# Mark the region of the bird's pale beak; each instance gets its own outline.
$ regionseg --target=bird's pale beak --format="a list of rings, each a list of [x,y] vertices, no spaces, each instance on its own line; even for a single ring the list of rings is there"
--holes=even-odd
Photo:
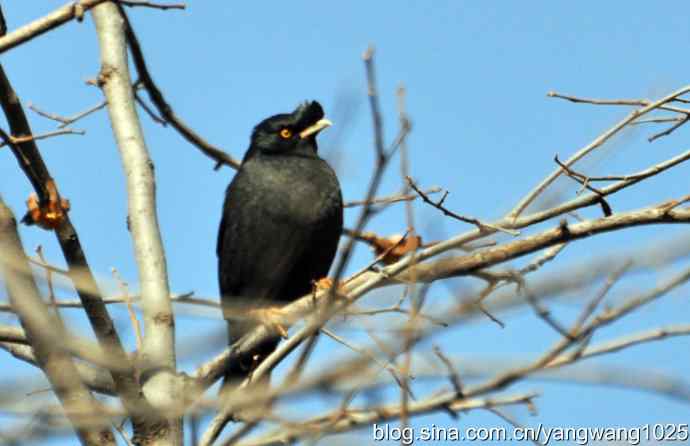
[[[303,130],[299,135],[301,139],[307,138],[308,136],[316,134],[322,130],[332,125],[331,121],[327,119],[320,119],[319,121]]]

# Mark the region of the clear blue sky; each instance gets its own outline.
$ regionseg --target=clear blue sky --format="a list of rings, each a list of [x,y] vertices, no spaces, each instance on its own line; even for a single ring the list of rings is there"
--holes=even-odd
[[[407,107],[415,128],[409,139],[413,177],[423,186],[439,185],[451,191],[445,204],[461,213],[488,219],[499,217],[554,167],[554,153],[565,157],[587,143],[627,113],[629,109],[572,104],[546,97],[547,91],[600,98],[657,98],[686,84],[690,67],[687,56],[689,4],[685,2],[485,2],[473,1],[395,2],[190,2],[186,12],[128,9],[154,77],[177,113],[207,139],[240,158],[246,148],[252,126],[271,114],[288,111],[304,99],[319,99],[336,125],[320,137],[322,152],[336,164],[346,201],[362,198],[372,167],[372,135],[361,54],[371,42],[376,48],[376,66],[388,141],[397,133],[395,90],[401,82],[408,89]],[[217,297],[215,243],[224,188],[234,173],[228,168],[214,173],[211,162],[170,129],[158,126],[142,113],[147,142],[156,167],[159,212],[172,291]],[[93,270],[101,276],[108,291],[115,292],[109,272],[114,265],[136,290],[136,268],[125,223],[126,199],[120,162],[104,111],[73,125],[88,132],[85,136],[66,136],[40,142],[41,151],[64,196],[72,200],[72,216]],[[99,67],[97,39],[89,16],[82,24],[71,23],[2,56],[2,62],[23,102],[63,115],[72,115],[102,100],[100,90],[83,83],[97,74]],[[689,422],[687,403],[639,392],[529,381],[508,390],[540,389],[536,418],[520,408],[511,412],[524,423],[554,426],[636,426],[644,423]],[[503,330],[488,322],[458,328],[435,340],[448,354],[469,360],[479,355],[496,359],[538,354],[556,335],[528,313],[502,315],[508,326]],[[649,145],[645,137],[663,128],[641,127],[618,136],[596,163],[587,164],[591,173],[621,174],[635,171],[687,149],[689,127]],[[690,371],[687,337],[646,345],[590,362],[661,371],[686,377]],[[683,232],[685,228],[654,227],[595,237],[568,249],[559,260],[560,267],[600,254],[637,246],[648,246]],[[687,286],[620,324],[600,332],[595,341],[666,324],[688,322]],[[687,166],[682,166],[610,201],[615,210],[633,209],[687,194]],[[18,215],[31,189],[9,151],[0,149],[0,193]],[[430,241],[469,229],[419,204],[415,206],[421,234]],[[2,2],[10,30],[46,14],[64,1]],[[181,345],[189,334],[207,332],[222,336],[225,326],[219,318],[194,318],[182,311],[176,327]],[[420,418],[415,425],[498,426],[504,423],[490,414],[472,413],[455,422],[441,414]],[[21,227],[24,244],[29,251],[42,243],[51,262],[63,264],[54,236],[35,228]],[[402,206],[376,217],[368,228],[384,234],[405,232]],[[629,292],[652,285],[665,275],[649,273],[629,282],[612,298],[621,300]],[[2,353],[3,379],[37,372]],[[398,192],[400,181],[396,160],[380,192]],[[187,370],[221,349],[221,341],[181,364]],[[53,123],[31,113],[30,118],[35,134],[55,129]],[[112,310],[129,345],[133,340],[125,312]],[[372,259],[368,249],[360,246],[350,268],[354,270]],[[573,305],[550,304],[564,319],[575,314]],[[347,354],[342,347],[324,342],[321,354]],[[445,287],[436,285],[430,305],[448,298]],[[78,311],[66,312],[73,327],[87,327]],[[565,181],[557,185],[566,198],[577,189]],[[362,442],[370,442],[369,429],[359,432]],[[358,211],[348,210],[346,216],[351,225]],[[420,396],[432,388],[421,386]]]

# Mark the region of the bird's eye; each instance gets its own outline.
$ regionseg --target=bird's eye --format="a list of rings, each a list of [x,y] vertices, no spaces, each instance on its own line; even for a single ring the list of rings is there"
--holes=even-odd
[[[291,130],[287,128],[283,128],[279,133],[282,138],[287,139],[291,138],[293,134]]]

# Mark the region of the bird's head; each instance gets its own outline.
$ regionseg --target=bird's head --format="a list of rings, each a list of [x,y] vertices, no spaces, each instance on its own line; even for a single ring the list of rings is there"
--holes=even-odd
[[[306,156],[315,156],[317,150],[316,135],[322,130],[330,126],[331,122],[324,118],[324,112],[322,106],[316,101],[302,103],[292,113],[280,114],[269,117],[260,123],[254,128],[251,138],[251,145],[245,156],[245,160],[259,153],[267,155],[292,154]]]

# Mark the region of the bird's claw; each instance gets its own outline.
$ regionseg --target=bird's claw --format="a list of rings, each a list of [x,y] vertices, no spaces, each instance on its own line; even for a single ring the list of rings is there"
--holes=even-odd
[[[334,280],[328,277],[324,277],[313,282],[314,291],[316,292],[324,290],[328,290],[332,288],[334,284]],[[339,293],[344,293],[345,281],[338,281],[336,284],[336,291]]]
[[[313,282],[314,287],[317,291],[330,289],[333,285],[333,279],[332,279],[328,277],[324,277],[322,278],[317,280]]]
[[[287,329],[283,326],[279,324],[274,324],[273,327],[274,331],[275,329],[281,337],[281,338],[286,339],[288,338],[288,333]]]
[[[260,320],[267,326],[271,328],[278,333],[282,339],[287,339],[288,335],[288,331],[282,322],[285,316],[285,312],[282,308],[278,307],[268,307],[260,310],[258,315]]]

